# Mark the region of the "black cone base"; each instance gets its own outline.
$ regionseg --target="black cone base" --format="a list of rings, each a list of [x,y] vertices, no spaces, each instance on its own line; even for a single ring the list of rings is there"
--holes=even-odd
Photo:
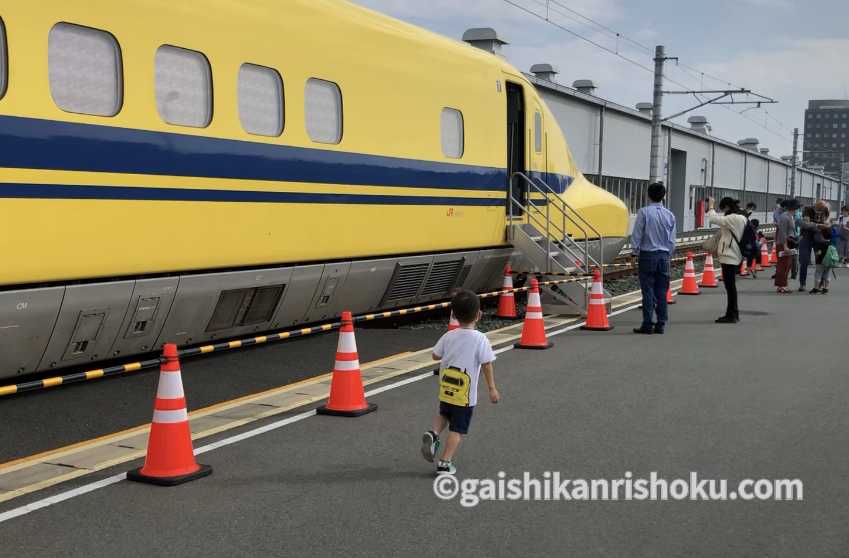
[[[377,404],[367,403],[366,408],[349,411],[337,410],[330,409],[325,406],[320,407],[315,411],[319,415],[353,417],[358,417],[372,412],[377,410]]]
[[[513,347],[517,349],[538,350],[545,350],[553,347],[553,343],[547,341],[546,345],[523,345],[520,343],[516,343]]]
[[[579,329],[590,331],[609,331],[615,328],[613,327],[615,326],[601,327],[595,327],[584,325]]]
[[[213,472],[211,466],[199,464],[199,469],[195,472],[180,476],[172,477],[159,477],[143,475],[140,468],[132,470],[127,473],[127,479],[131,481],[162,486],[174,486],[210,475]]]

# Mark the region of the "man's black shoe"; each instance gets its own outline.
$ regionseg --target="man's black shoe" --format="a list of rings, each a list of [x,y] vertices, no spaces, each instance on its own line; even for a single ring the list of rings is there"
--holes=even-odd
[[[665,326],[661,325],[655,325],[653,331],[654,334],[659,334],[661,335],[665,333]]]
[[[724,324],[735,324],[739,322],[739,318],[736,318],[732,316],[723,316],[715,320],[715,323]]]
[[[641,327],[639,328],[635,328],[634,327],[633,332],[639,334],[651,334],[653,333],[653,329],[651,327],[647,328],[645,327]]]

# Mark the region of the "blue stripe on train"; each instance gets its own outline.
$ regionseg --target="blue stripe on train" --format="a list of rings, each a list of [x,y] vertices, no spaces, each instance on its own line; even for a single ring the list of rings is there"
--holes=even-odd
[[[80,199],[158,201],[229,202],[284,203],[363,204],[474,206],[503,206],[505,202],[502,198],[478,198],[462,197],[383,195],[250,191],[146,187],[33,184],[0,183],[0,198],[55,199]]]
[[[311,183],[505,191],[507,179],[505,168],[465,165],[297,147],[106,126],[9,116],[0,116],[0,167],[179,176]],[[541,173],[556,191],[565,191],[573,177]]]

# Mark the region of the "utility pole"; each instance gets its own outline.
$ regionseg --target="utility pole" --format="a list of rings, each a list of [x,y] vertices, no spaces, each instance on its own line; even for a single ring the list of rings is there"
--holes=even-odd
[[[792,164],[791,178],[790,185],[790,197],[795,198],[796,175],[797,165],[798,141],[799,129],[794,127],[793,141]]]
[[[691,90],[663,91],[664,63],[668,60],[678,61],[677,57],[666,57],[664,45],[657,45],[655,52],[655,61],[652,119],[649,183],[661,181],[660,165],[662,126],[663,122],[674,119],[700,107],[713,104],[718,105],[750,104],[759,107],[763,104],[776,103],[774,99],[755,93],[745,88],[721,90]],[[696,105],[666,117],[662,113],[662,101],[665,94],[693,95],[698,102]],[[707,99],[699,95],[711,95]],[[744,99],[735,98],[735,96],[745,96]]]
[[[666,59],[664,46],[657,45],[654,60],[655,64],[651,137],[650,160],[650,170],[649,183],[659,182],[661,129],[662,117],[663,79],[663,73],[664,63]]]

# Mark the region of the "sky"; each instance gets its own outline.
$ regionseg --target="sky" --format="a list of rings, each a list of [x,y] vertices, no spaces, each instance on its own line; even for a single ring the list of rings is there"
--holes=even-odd
[[[803,131],[804,110],[809,99],[849,98],[849,0],[636,0],[353,0],[354,2],[457,40],[470,27],[494,27],[508,43],[502,54],[520,70],[527,72],[534,63],[551,63],[559,70],[557,82],[569,86],[577,79],[593,79],[598,86],[597,95],[629,107],[652,100],[653,75],[636,64],[652,69],[655,45],[664,44],[667,56],[676,56],[680,60],[667,62],[665,88],[682,90],[746,88],[776,100],[778,104],[719,106],[707,106],[675,120],[686,126],[686,118],[695,114],[707,116],[715,136],[732,141],[754,136],[776,156],[792,153],[792,129],[798,126]],[[697,103],[691,95],[666,95],[663,114],[670,115]],[[567,32],[561,26],[633,61],[629,62]],[[547,3],[549,17],[558,27],[525,11],[545,15]]]

